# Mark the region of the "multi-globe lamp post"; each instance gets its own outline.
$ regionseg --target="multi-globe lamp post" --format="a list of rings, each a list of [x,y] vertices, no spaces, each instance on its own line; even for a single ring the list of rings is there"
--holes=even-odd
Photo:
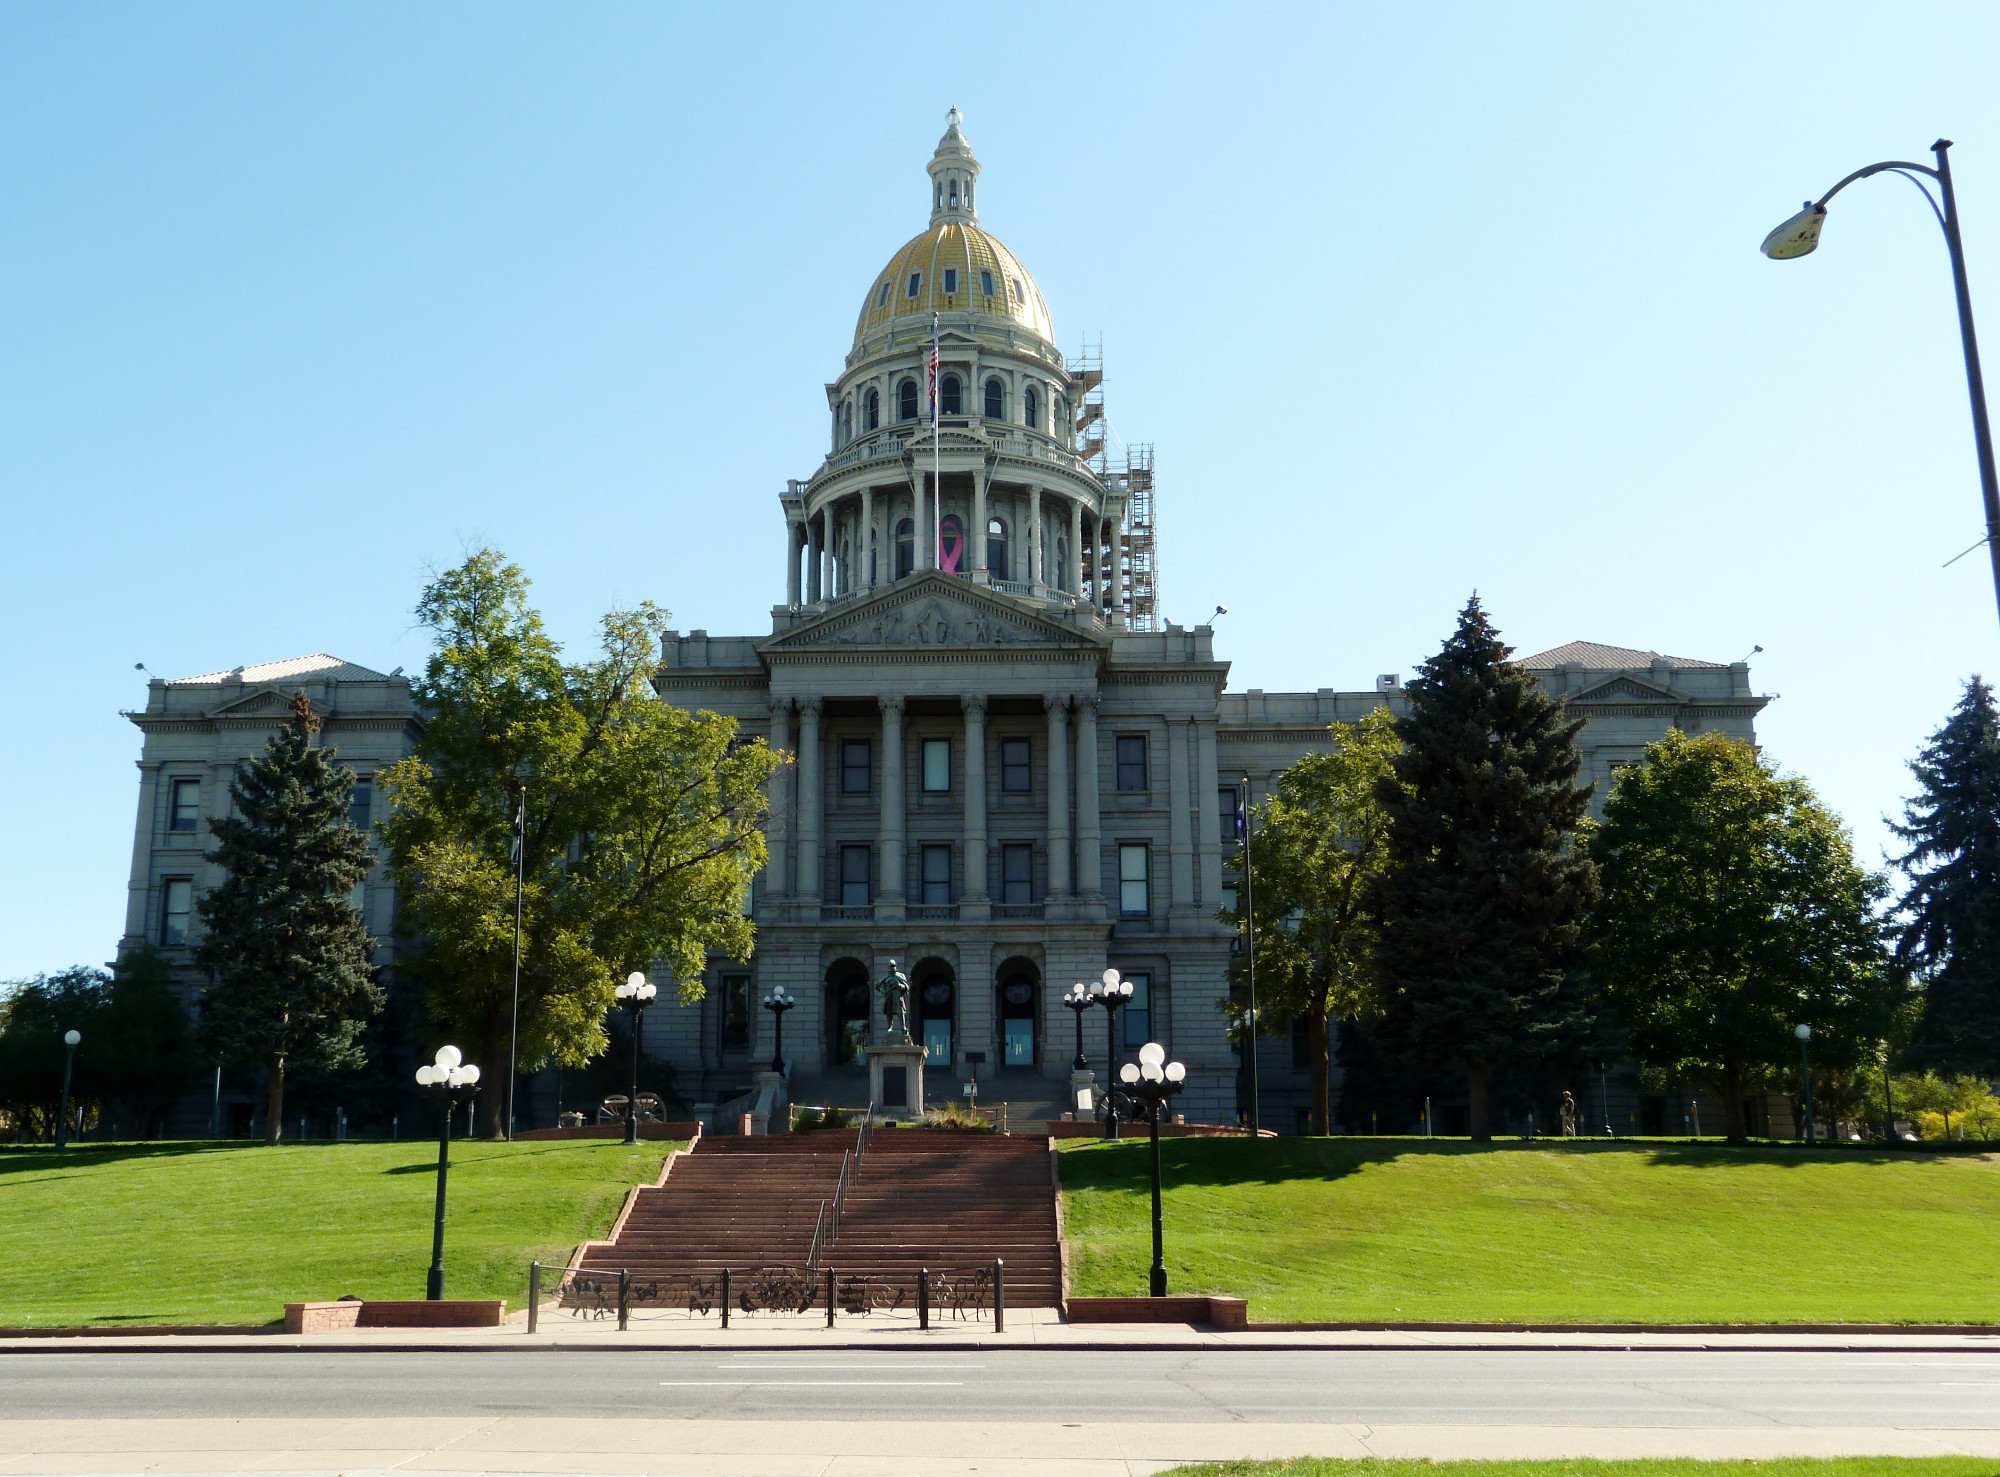
[[[1073,1071],[1080,1072],[1087,1070],[1088,1065],[1083,1042],[1083,1014],[1096,1003],[1096,998],[1081,981],[1074,983],[1061,1000],[1062,1005],[1073,1013],[1075,1021],[1076,1049],[1072,1064]]]
[[[432,1063],[418,1068],[414,1076],[420,1087],[439,1089],[442,1099],[434,1223],[433,1256],[427,1279],[426,1299],[434,1302],[443,1298],[444,1277],[443,1248],[451,1124],[457,1103],[475,1092],[481,1075],[479,1067],[465,1062],[458,1047],[447,1045],[439,1049]]]
[[[1164,1266],[1160,1150],[1160,1121],[1163,1104],[1184,1089],[1186,1070],[1183,1063],[1166,1060],[1166,1052],[1159,1044],[1150,1042],[1141,1047],[1139,1063],[1126,1063],[1118,1074],[1130,1094],[1146,1105],[1151,1134],[1150,1158],[1153,1253],[1149,1295],[1157,1297],[1167,1296],[1167,1274]]]
[[[781,987],[777,986],[761,1001],[763,1008],[772,1012],[774,1023],[773,1055],[770,1066],[772,1072],[782,1075],[785,1071],[782,1049],[782,1031],[784,1015],[799,1003]]]
[[[638,1087],[644,1010],[654,1002],[657,996],[657,986],[648,981],[643,972],[635,971],[615,991],[616,1001],[628,1011],[632,1041],[630,1073],[630,1088],[627,1103],[625,1145],[639,1144],[638,1125]]]
[[[1805,1126],[1805,1141],[1809,1147],[1813,1143],[1815,1135],[1814,1112],[1810,1071],[1809,1046],[1813,1031],[1809,1024],[1801,1023],[1795,1027],[1794,1033],[1800,1044],[1802,1063],[1802,1080]]]
[[[1986,525],[1985,539],[1994,580],[1996,603],[2000,603],[2000,476],[1996,476],[1995,452],[1989,422],[1948,151],[1953,141],[1941,138],[1932,145],[1936,167],[1900,160],[1881,161],[1847,175],[1816,202],[1807,201],[1801,211],[1768,234],[1760,248],[1766,256],[1780,261],[1799,258],[1816,250],[1830,200],[1848,185],[1880,173],[1896,173],[1907,179],[1923,193],[1943,230],[1951,263]],[[1936,181],[1941,199],[1933,197],[1923,178]]]
[[[1107,968],[1098,980],[1089,985],[1089,994],[1106,1010],[1108,1029],[1107,1070],[1116,1061],[1118,1054],[1116,1014],[1119,1007],[1130,1002],[1135,989],[1130,981],[1123,979],[1117,968]],[[1104,1136],[1112,1141],[1120,1139],[1120,1130],[1117,1095],[1108,1082],[1105,1100],[1107,1128]]]

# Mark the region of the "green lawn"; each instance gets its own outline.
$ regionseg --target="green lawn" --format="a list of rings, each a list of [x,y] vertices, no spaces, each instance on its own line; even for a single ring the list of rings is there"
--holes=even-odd
[[[1790,1457],[1776,1461],[1694,1461],[1685,1458],[1662,1461],[1453,1461],[1336,1461],[1319,1457],[1299,1457],[1290,1461],[1226,1461],[1172,1469],[1159,1477],[1996,1477],[2000,1463],[1983,1457]]]
[[[437,1146],[407,1141],[293,1145],[181,1144],[86,1146],[59,1156],[48,1148],[0,1149],[0,1327],[110,1323],[267,1323],[281,1318],[283,1303],[340,1297],[422,1298],[430,1258]],[[616,1141],[588,1140],[510,1144],[466,1142],[453,1144],[445,1250],[447,1296],[524,1302],[528,1261],[565,1262],[577,1241],[606,1234],[631,1184],[654,1179],[672,1143],[652,1141],[630,1150]]]
[[[1245,1295],[1253,1321],[1810,1322],[2000,1322],[2000,1156],[1677,1145],[1514,1144],[1476,1148],[1460,1140],[1292,1139],[1172,1139],[1162,1142],[1166,1263],[1172,1292]],[[1143,1295],[1151,1256],[1146,1143],[1071,1142],[1060,1159],[1074,1291],[1081,1295]]]

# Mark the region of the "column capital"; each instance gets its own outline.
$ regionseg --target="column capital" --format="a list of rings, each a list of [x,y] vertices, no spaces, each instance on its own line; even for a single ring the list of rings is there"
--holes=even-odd
[[[1066,710],[1074,698],[1069,694],[1046,694],[1041,697],[1042,706],[1049,711]]]
[[[781,715],[789,715],[793,707],[793,699],[786,697],[774,697],[767,697],[767,708],[774,717]]]
[[[967,694],[960,697],[962,711],[967,714],[977,713],[983,716],[988,706],[988,697],[983,694]]]
[[[1087,712],[1094,717],[1100,706],[1101,702],[1101,696],[1096,690],[1076,695],[1074,700],[1080,716]]]
[[[905,697],[901,695],[881,695],[876,698],[878,708],[885,714],[893,713],[900,716],[904,712],[906,701]]]
[[[822,699],[815,697],[802,697],[796,700],[797,708],[802,717],[807,716],[817,719],[822,709]]]

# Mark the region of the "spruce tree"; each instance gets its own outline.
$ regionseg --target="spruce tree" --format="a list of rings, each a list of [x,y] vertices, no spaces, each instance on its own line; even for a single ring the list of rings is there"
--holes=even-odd
[[[1575,785],[1581,764],[1574,741],[1583,724],[1517,666],[1474,595],[1461,614],[1457,630],[1408,687],[1410,713],[1396,725],[1403,747],[1377,791],[1389,824],[1389,860],[1376,894],[1383,930],[1375,953],[1386,993],[1381,1038],[1433,1066],[1462,1062],[1467,1074],[1472,1138],[1490,1140],[1489,1089],[1494,1068],[1590,1049],[1599,1025],[1583,990],[1584,919],[1598,892],[1593,865],[1569,843],[1587,811],[1591,790]]]
[[[211,824],[218,843],[208,859],[225,869],[225,879],[198,902],[206,932],[194,956],[212,982],[201,1003],[200,1036],[209,1053],[224,1060],[265,1065],[268,1075],[265,1142],[274,1145],[280,1138],[287,1062],[335,1068],[359,1063],[359,1031],[384,998],[369,963],[374,944],[347,896],[364,878],[371,860],[364,839],[347,821],[348,796],[356,776],[335,762],[338,751],[313,745],[318,724],[305,693],[299,692],[290,719],[230,784],[235,813]]]
[[[1891,827],[1910,847],[1896,862],[1911,879],[1901,903],[1898,956],[1926,980],[1924,1012],[1907,1056],[1914,1064],[1937,1071],[2000,1075],[2000,723],[1991,688],[1975,675],[1952,715],[1911,765],[1921,791],[1905,807],[1905,824]]]

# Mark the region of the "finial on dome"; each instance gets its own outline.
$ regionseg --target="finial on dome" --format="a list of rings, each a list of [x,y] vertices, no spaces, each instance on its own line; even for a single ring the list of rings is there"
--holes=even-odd
[[[974,185],[981,168],[968,141],[961,132],[962,116],[954,104],[948,112],[946,129],[927,168],[933,182],[933,200],[932,225],[948,222],[976,224],[977,219],[974,201]]]

